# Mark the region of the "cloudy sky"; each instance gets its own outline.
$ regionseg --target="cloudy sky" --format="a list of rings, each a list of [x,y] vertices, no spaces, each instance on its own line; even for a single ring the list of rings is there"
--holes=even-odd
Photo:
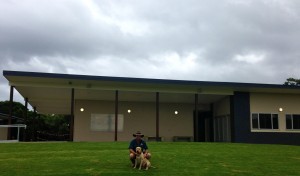
[[[28,71],[58,73],[130,77],[212,81],[262,83],[282,84],[289,77],[300,78],[300,0],[161,0],[47,0],[0,0],[0,70]],[[9,88],[7,80],[1,75],[0,80],[0,101],[7,100],[9,96]]]

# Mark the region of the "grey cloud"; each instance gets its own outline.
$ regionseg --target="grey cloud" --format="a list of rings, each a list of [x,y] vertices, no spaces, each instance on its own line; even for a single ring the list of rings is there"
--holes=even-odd
[[[41,9],[31,9],[30,6],[14,4],[8,7],[7,11],[2,11],[2,16],[10,16],[10,22],[3,18],[1,18],[0,29],[1,36],[0,45],[2,55],[6,55],[7,57],[16,59],[18,58],[23,59],[30,58],[27,56],[53,56],[57,55],[70,56],[87,57],[109,52],[113,46],[118,48],[118,42],[122,37],[120,32],[112,26],[102,21],[94,22],[90,20],[86,10],[79,7],[80,4],[75,4],[76,7],[72,9],[74,3],[62,4],[51,7],[52,1],[49,1],[48,4],[36,7]]]
[[[183,1],[179,0],[171,1],[141,1],[137,0],[127,1],[75,1],[69,0],[45,1],[37,3],[36,1],[28,0],[24,1],[0,1],[0,57],[3,62],[0,67],[2,69],[72,73],[77,69],[79,73],[124,76],[191,79],[200,80],[265,82],[280,83],[287,77],[300,75],[294,65],[299,65],[300,17],[300,2],[295,0],[285,1],[266,0],[262,1],[248,0],[203,1],[193,0]],[[199,69],[192,69],[188,72],[179,72],[169,67],[162,56],[166,53],[175,53],[184,58],[190,53],[196,54],[194,66]],[[249,64],[233,60],[238,55],[252,55],[264,55],[264,60],[256,64]],[[89,65],[87,69],[81,65]],[[157,58],[156,62],[152,58]]]
[[[231,6],[223,2],[210,1],[203,3],[196,1],[176,1],[159,3],[135,1],[131,3],[115,4],[104,1],[98,1],[97,11],[102,15],[100,19],[93,19],[90,12],[79,3],[72,3],[68,0],[65,4],[56,2],[54,6],[47,4],[29,9],[30,6],[20,7],[11,6],[12,11],[7,10],[5,16],[12,16],[13,23],[6,23],[2,21],[0,31],[3,35],[0,45],[2,52],[12,58],[24,57],[34,55],[45,56],[52,55],[91,58],[101,55],[111,55],[120,56],[130,59],[148,58],[153,53],[161,53],[167,51],[174,51],[183,53],[187,50],[207,49],[207,59],[217,63],[230,60],[234,54],[249,50],[266,50],[277,46],[278,49],[290,48],[291,42],[291,38],[299,35],[290,34],[291,30],[294,34],[300,26],[291,27],[290,23],[296,23],[297,17],[297,11],[292,20],[286,11],[276,3],[270,4],[254,1],[247,5],[241,5]],[[116,24],[105,21],[105,17],[126,23],[126,20],[148,25],[148,32],[141,36],[136,36],[128,34],[124,34]],[[283,12],[278,15],[278,11]]]

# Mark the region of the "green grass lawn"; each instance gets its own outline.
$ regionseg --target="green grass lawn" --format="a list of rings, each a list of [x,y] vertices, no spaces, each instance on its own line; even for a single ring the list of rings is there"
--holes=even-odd
[[[130,167],[130,162],[128,156],[128,143],[122,142],[109,142],[101,143],[79,142],[62,142],[60,143],[0,143],[0,176],[29,175],[31,176],[52,175],[58,176],[65,175],[157,175],[167,176],[176,175],[263,175],[281,176],[283,175],[300,175],[300,146],[276,145],[262,145],[246,144],[224,143],[199,143],[177,142],[172,143],[164,142],[147,142],[152,155],[151,162],[155,168],[151,168],[147,171],[141,171]]]

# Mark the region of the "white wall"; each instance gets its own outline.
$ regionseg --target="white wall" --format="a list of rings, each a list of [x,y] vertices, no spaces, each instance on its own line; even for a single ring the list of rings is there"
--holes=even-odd
[[[139,130],[146,136],[156,136],[156,102],[119,102],[119,108],[118,113],[124,115],[124,129],[122,132],[118,132],[118,141],[128,141],[133,138],[132,134]],[[115,110],[115,103],[112,101],[100,101],[80,100],[75,101],[74,133],[74,141],[114,141],[114,132],[106,132],[92,131],[90,128],[91,118],[91,114],[114,114]],[[160,113],[159,132],[164,141],[172,141],[173,136],[193,136],[193,114],[194,104],[160,103],[159,108]],[[82,106],[86,110],[83,112],[79,112]],[[175,110],[179,111],[178,115],[173,114]],[[130,114],[126,111],[129,109],[132,111]]]
[[[7,128],[0,128],[0,140],[7,140]]]
[[[228,115],[230,114],[230,97],[228,96],[224,98],[217,102],[213,104],[213,108],[214,112],[213,113],[214,117]]]

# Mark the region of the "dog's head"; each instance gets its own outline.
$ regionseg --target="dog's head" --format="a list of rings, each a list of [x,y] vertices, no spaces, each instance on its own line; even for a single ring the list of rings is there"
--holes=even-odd
[[[141,154],[142,152],[142,148],[140,147],[136,147],[136,152],[137,154]]]

